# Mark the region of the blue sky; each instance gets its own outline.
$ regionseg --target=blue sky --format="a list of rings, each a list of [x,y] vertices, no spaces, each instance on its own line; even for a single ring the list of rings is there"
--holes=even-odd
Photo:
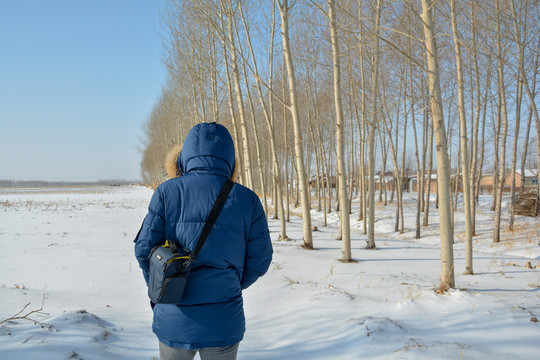
[[[137,150],[143,122],[147,119],[164,83],[164,68],[161,62],[162,45],[160,36],[159,13],[164,0],[0,0],[0,179],[20,179],[67,180],[80,181],[117,178],[126,179],[139,179],[141,155]]]

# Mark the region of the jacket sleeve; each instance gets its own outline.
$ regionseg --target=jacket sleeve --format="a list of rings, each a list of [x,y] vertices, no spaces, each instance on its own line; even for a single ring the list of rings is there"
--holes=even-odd
[[[262,205],[258,197],[256,197],[255,209],[253,213],[251,225],[247,243],[243,274],[240,288],[245,289],[252,285],[256,280],[267,272],[272,259],[273,250],[266,218]]]
[[[134,240],[135,244],[135,255],[142,270],[146,284],[148,285],[149,256],[151,251],[155,246],[163,244],[165,241],[165,216],[162,196],[158,188],[153,195],[149,205],[148,212],[136,237]]]

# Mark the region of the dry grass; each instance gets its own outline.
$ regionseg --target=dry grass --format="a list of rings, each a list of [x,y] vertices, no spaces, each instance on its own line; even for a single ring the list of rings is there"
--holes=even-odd
[[[540,245],[539,238],[540,240],[540,228],[531,224],[529,219],[525,219],[517,217],[513,226],[513,230],[509,230],[507,226],[501,224],[500,243],[502,244],[510,250],[514,248],[514,244],[519,242],[524,243],[534,244],[538,243]]]
[[[436,294],[440,295],[444,294],[452,288],[449,283],[450,282],[445,281],[441,281],[441,282],[438,287],[436,287],[434,291],[435,291]]]
[[[450,278],[450,274],[454,272],[454,268],[452,265],[452,267],[449,274],[442,277],[439,286],[435,288],[435,293],[439,294],[440,295],[444,294],[451,289],[454,288],[454,284],[451,283]]]
[[[333,275],[334,274],[334,270],[336,266],[335,263],[335,259],[330,265],[330,275]]]
[[[0,204],[3,208],[4,206],[4,211],[8,211],[6,210],[14,205],[9,201],[7,200],[0,202]]]
[[[465,242],[466,238],[465,232],[460,232],[462,233],[458,233],[454,234],[454,241],[457,242]]]
[[[300,284],[300,282],[296,280],[294,280],[284,275],[282,275],[285,279],[290,285],[299,284]]]
[[[331,290],[331,291],[343,294],[347,296],[352,300],[356,299],[355,298],[355,295],[349,292],[342,289],[338,288],[333,285],[329,284],[327,287],[327,289]]]
[[[409,286],[407,292],[401,292],[402,294],[403,299],[408,300],[412,300],[421,296],[422,290],[415,284],[411,285],[409,284],[405,284]]]

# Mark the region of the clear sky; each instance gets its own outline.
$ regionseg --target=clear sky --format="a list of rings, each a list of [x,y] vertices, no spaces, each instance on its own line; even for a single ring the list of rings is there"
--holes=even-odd
[[[163,5],[164,0],[0,0],[0,179],[43,180],[66,180],[81,181],[116,178],[130,180],[140,179],[140,154],[137,148],[142,132],[142,124],[147,119],[164,83],[164,68],[161,62],[162,46],[160,35],[159,13]]]

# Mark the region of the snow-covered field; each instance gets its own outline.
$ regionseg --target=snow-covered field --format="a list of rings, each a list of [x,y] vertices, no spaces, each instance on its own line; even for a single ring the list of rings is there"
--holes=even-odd
[[[320,229],[314,233],[314,251],[301,249],[302,228],[300,218],[292,217],[287,230],[290,241],[278,241],[279,221],[270,220],[275,255],[269,273],[244,293],[248,331],[240,347],[239,359],[535,359],[540,357],[540,323],[533,321],[540,316],[540,267],[531,269],[524,265],[540,266],[540,219],[517,217],[515,233],[504,232],[501,244],[491,244],[493,215],[489,210],[489,198],[482,198],[477,218],[477,236],[474,241],[474,275],[464,276],[463,217],[457,212],[455,255],[456,289],[442,295],[434,293],[440,278],[440,254],[437,211],[432,205],[429,226],[422,229],[422,238],[414,241],[415,199],[406,197],[406,233],[393,233],[395,205],[377,205],[376,240],[377,250],[364,250],[366,236],[362,235],[356,212],[351,215],[353,252],[356,263],[339,263],[341,243],[337,240],[336,214],[329,214],[329,227],[322,227],[322,214],[313,211],[313,225]],[[142,187],[88,187],[16,189],[0,188],[0,359],[152,359],[158,356],[157,341],[151,330],[151,312],[143,279],[133,254],[133,239],[145,214],[151,191]],[[31,312],[26,318],[6,321],[9,317],[23,317]]]

